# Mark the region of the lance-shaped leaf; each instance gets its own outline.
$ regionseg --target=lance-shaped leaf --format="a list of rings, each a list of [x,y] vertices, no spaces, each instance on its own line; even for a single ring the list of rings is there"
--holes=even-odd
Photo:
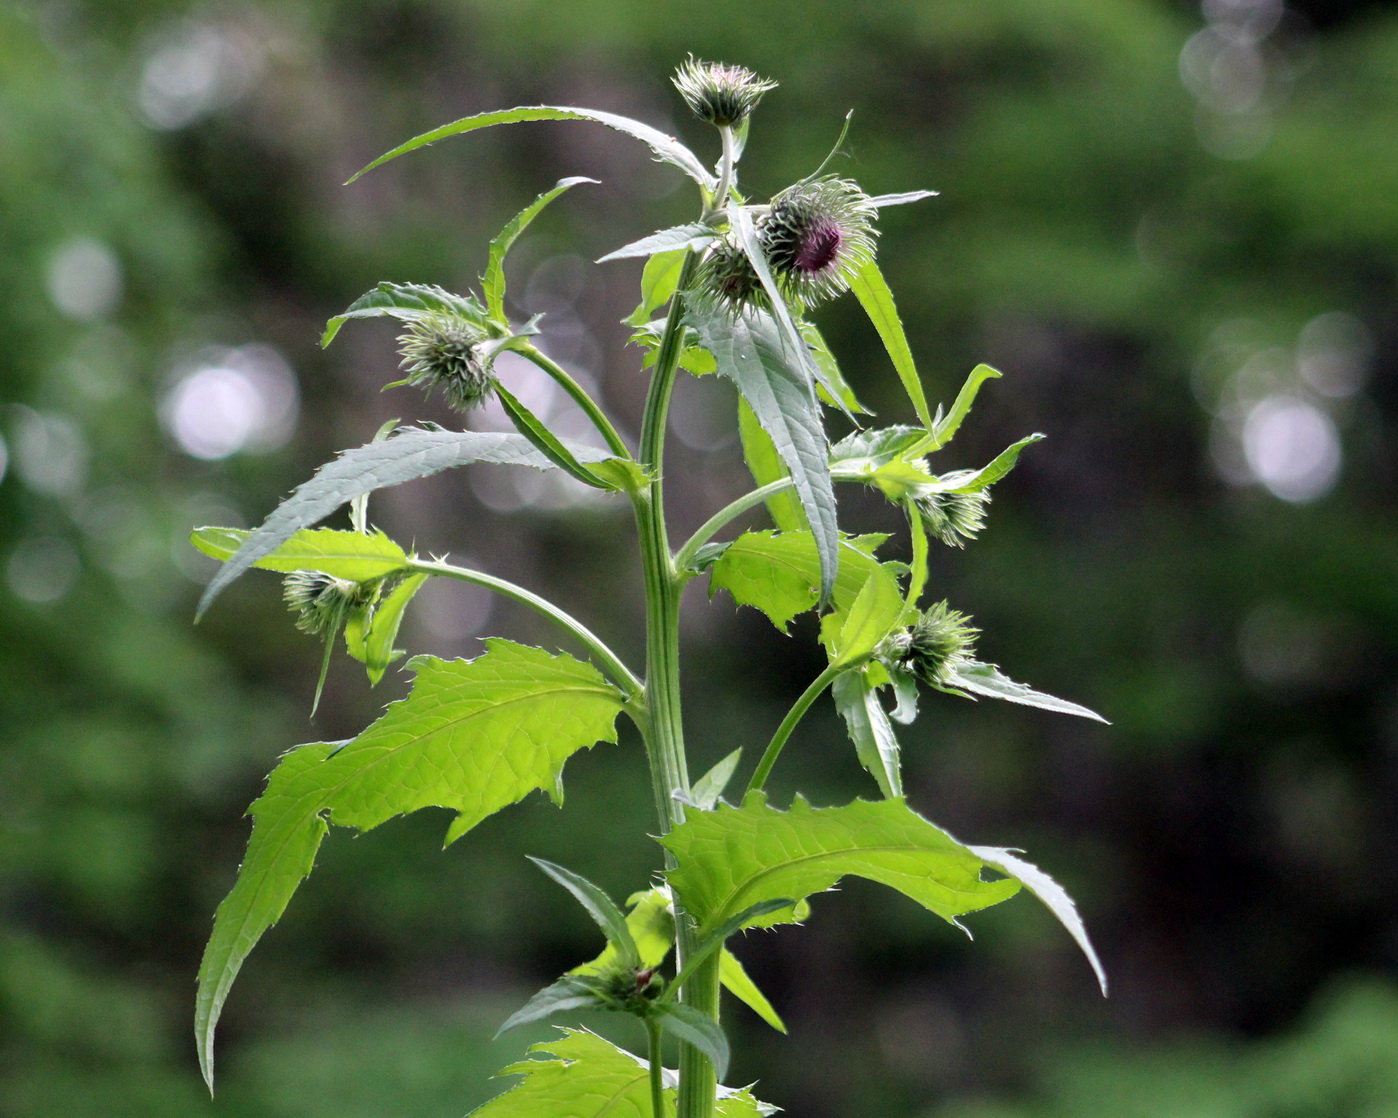
[[[987,380],[1000,378],[1002,374],[991,366],[979,363],[972,371],[958,393],[950,412],[934,425],[929,425],[929,434],[917,453],[925,453],[940,448],[950,441],[969,412],[981,387]]]
[[[624,916],[605,891],[577,873],[544,859],[528,856],[530,860],[552,879],[569,891],[595,921],[616,953],[620,964],[627,967],[640,967],[641,957]]]
[[[870,203],[877,208],[913,203],[928,198],[938,196],[938,191],[924,189],[908,192],[886,194],[875,196],[869,199]]]
[[[603,263],[623,258],[648,257],[678,249],[701,249],[718,235],[712,227],[702,222],[697,222],[676,226],[654,233],[630,243],[599,258],[596,263]]]
[[[670,1002],[657,1009],[656,1015],[662,1029],[684,1042],[692,1045],[705,1055],[714,1067],[719,1082],[726,1076],[730,1054],[730,1050],[725,1034],[717,1021],[703,1012],[689,1005]]]
[[[312,862],[329,822],[367,830],[395,816],[435,805],[457,812],[446,834],[448,844],[496,811],[540,788],[561,800],[561,770],[569,755],[598,741],[615,741],[615,719],[625,700],[590,664],[492,637],[483,656],[466,662],[417,656],[409,665],[418,673],[413,690],[350,743],[304,745],[285,756],[270,776],[267,790],[250,808],[254,823],[248,851],[233,890],[220,905],[201,966],[195,1023],[204,1078],[212,1084],[214,1028],[237,971],[262,934],[278,919]]]
[[[742,754],[741,747],[728,754],[691,785],[691,803],[702,810],[711,810],[721,796],[731,779]]]
[[[931,430],[934,424],[916,366],[890,289],[875,261],[871,258],[858,269],[852,280],[851,288],[880,337],[920,421],[926,429]]]
[[[839,675],[833,683],[832,693],[836,706],[844,721],[860,762],[876,780],[884,796],[890,799],[902,796],[899,744],[888,717],[879,699],[876,688],[870,684],[864,671],[856,670]]]
[[[760,487],[790,476],[771,438],[762,427],[748,403],[740,396],[738,402],[739,433],[745,461],[756,484]],[[766,499],[765,504],[775,526],[783,532],[806,531],[806,523],[798,497],[788,488]]]
[[[920,428],[899,425],[880,429],[866,429],[853,432],[831,447],[830,458],[832,473],[838,478],[862,479],[871,475],[879,469],[899,460],[905,459],[926,433]]]
[[[1001,699],[1014,703],[1077,716],[1107,723],[1105,718],[1084,706],[1037,691],[1026,685],[1014,681],[1003,675],[996,665],[971,660],[954,667],[949,673],[948,682],[951,687],[986,697]]]
[[[832,666],[851,667],[868,659],[877,645],[898,623],[905,611],[904,597],[896,578],[887,566],[880,564],[871,570],[859,592],[847,608],[840,606],[828,616],[830,632],[829,648]]]
[[[951,471],[927,482],[924,492],[943,492],[964,493],[982,491],[1003,478],[1014,468],[1020,453],[1024,448],[1045,438],[1042,434],[1035,433],[1018,440],[985,466],[977,470],[965,470]]]
[[[678,866],[666,875],[686,909],[700,924],[701,932],[713,928],[760,901],[785,897],[801,899],[830,888],[846,875],[865,877],[895,888],[954,925],[960,915],[996,904],[1019,891],[1017,880],[983,881],[980,875],[987,862],[910,809],[900,798],[875,803],[859,801],[840,807],[816,809],[799,795],[788,812],[770,808],[761,792],[749,795],[740,808],[720,804],[713,812],[693,814],[660,841],[675,857]],[[781,921],[781,912],[755,919],[754,927]]]
[[[571,187],[584,183],[597,184],[599,180],[578,176],[559,180],[555,186],[542,194],[515,216],[490,243],[487,267],[482,283],[488,314],[499,323],[505,323],[504,301],[506,290],[506,282],[504,274],[504,260],[515,240],[540,212],[553,200]]]
[[[429,576],[422,574],[414,574],[403,580],[381,601],[374,606],[366,639],[363,658],[371,685],[377,684],[391,662],[403,653],[393,647],[407,606]]]
[[[651,1109],[648,1062],[586,1030],[564,1028],[560,1037],[531,1046],[530,1051],[535,1058],[521,1060],[504,1068],[499,1074],[524,1076],[520,1083],[470,1113],[469,1118],[673,1118],[679,1076],[668,1068],[663,1070],[665,1113],[655,1117]],[[718,1118],[766,1118],[777,1109],[755,1099],[748,1089],[734,1090],[720,1087],[715,1112]]]
[[[783,1021],[766,997],[754,983],[739,960],[725,947],[720,953],[720,981],[726,989],[755,1012],[761,1019],[778,1032],[787,1033],[787,1029]]]
[[[821,565],[816,546],[810,532],[746,532],[726,547],[710,568],[710,590],[726,589],[739,605],[750,605],[763,611],[782,632],[793,617],[817,606]],[[869,535],[841,540],[841,563],[831,594],[836,608],[847,609],[881,565],[871,554],[888,537],[881,535]]]
[[[869,410],[859,400],[845,378],[836,358],[828,346],[818,328],[811,322],[802,322],[799,326],[800,334],[807,344],[810,357],[820,374],[820,387],[818,393],[826,403],[839,407],[848,415],[860,413],[869,415]]]
[[[352,303],[343,313],[328,320],[321,342],[322,349],[331,343],[344,323],[351,319],[388,316],[400,321],[413,322],[431,316],[441,316],[463,318],[486,331],[488,322],[485,309],[473,295],[455,295],[437,286],[418,284],[402,284],[384,281]]]
[[[676,291],[688,250],[682,249],[659,253],[650,257],[643,270],[641,284],[641,302],[624,324],[636,327],[645,326],[659,309],[667,304]]]
[[[543,470],[555,466],[520,434],[409,429],[388,439],[341,452],[292,493],[252,532],[205,589],[195,616],[201,616],[221,591],[256,562],[272,553],[299,530],[312,525],[361,494],[477,462],[522,465]],[[579,462],[598,462],[612,456],[607,451],[566,440],[560,441]]]
[[[375,159],[349,179],[350,184],[369,171],[399,156],[449,137],[492,126],[534,121],[577,120],[596,122],[633,137],[648,145],[658,160],[676,166],[708,191],[715,189],[717,181],[690,150],[671,136],[635,120],[607,112],[569,107],[545,106],[527,106],[480,114],[458,120],[415,137]]]
[[[1093,969],[1104,997],[1108,991],[1108,982],[1105,970],[1091,942],[1075,905],[1064,889],[1052,878],[1037,867],[1015,855],[1019,852],[1000,848],[972,846],[969,850],[1000,871],[1018,880],[1045,904],[1078,945]]]
[[[369,533],[330,529],[302,529],[253,564],[260,568],[285,573],[302,570],[313,571],[356,582],[384,576],[404,568],[410,560],[403,548],[380,531]],[[206,555],[225,561],[234,556],[252,533],[242,529],[198,528],[191,535],[191,543]]]
[[[834,491],[828,463],[828,447],[819,407],[809,382],[787,355],[770,314],[750,311],[731,317],[720,309],[697,307],[688,312],[705,348],[715,357],[719,373],[732,380],[771,440],[793,479],[794,488],[815,541],[820,560],[819,601],[829,600],[838,568],[838,534]]]
[[[517,1027],[546,1019],[556,1014],[583,1008],[605,1008],[605,1001],[595,985],[596,981],[577,976],[565,976],[554,983],[536,993],[501,1025],[495,1034],[497,1038],[501,1035]]]
[[[582,465],[563,442],[548,429],[532,412],[497,382],[495,386],[496,394],[505,411],[520,433],[551,462],[576,479],[592,487],[606,489],[612,487]]]

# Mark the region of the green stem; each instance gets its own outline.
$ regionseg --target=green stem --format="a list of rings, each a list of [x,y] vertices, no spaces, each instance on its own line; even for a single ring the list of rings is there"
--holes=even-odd
[[[515,351],[529,360],[555,380],[581,408],[604,438],[612,451],[619,457],[630,460],[632,456],[630,449],[600,407],[570,374],[532,344],[526,343],[517,347]]]
[[[675,556],[675,565],[681,578],[688,578],[690,574],[688,569],[699,549],[721,528],[741,514],[761,503],[770,497],[794,486],[794,479],[787,477],[762,486],[735,500],[713,515],[692,535]]]
[[[733,183],[736,160],[736,148],[734,132],[732,126],[719,126],[722,144],[722,149],[719,180],[713,198],[713,204],[709,212],[720,211],[726,208]]]
[[[840,673],[848,669],[849,665],[839,665],[831,664],[819,675],[797,700],[781,723],[767,747],[748,785],[745,795],[762,789],[784,745],[798,723],[810,707]]]
[[[644,1020],[648,1039],[648,1055],[651,1104],[653,1118],[664,1118],[664,1089],[661,1036],[662,1032],[658,1019],[649,1017]]]
[[[415,560],[406,568],[412,572],[452,578],[491,589],[509,599],[530,607],[571,633],[593,654],[612,680],[627,695],[629,712],[635,717],[637,713],[632,708],[644,694],[645,686],[603,641],[573,617],[544,598],[501,578],[442,562]]]

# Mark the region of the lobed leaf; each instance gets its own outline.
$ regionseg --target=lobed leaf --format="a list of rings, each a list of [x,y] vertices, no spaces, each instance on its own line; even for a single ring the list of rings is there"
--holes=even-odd
[[[951,671],[949,683],[954,687],[982,696],[1001,699],[1019,704],[1090,719],[1109,724],[1105,718],[1084,706],[1037,691],[1026,685],[1014,681],[1003,675],[997,666],[977,661],[968,661]]]
[[[487,326],[486,310],[472,295],[460,296],[433,285],[405,284],[384,281],[352,303],[346,311],[328,321],[320,343],[323,349],[329,346],[346,320],[387,316],[410,323],[432,315],[464,318],[484,330]]]
[[[860,762],[874,778],[886,799],[902,797],[900,755],[899,743],[875,688],[862,670],[856,670],[840,674],[833,683],[832,694],[836,706],[844,721]]]
[[[482,280],[482,287],[486,300],[488,314],[502,324],[506,321],[504,302],[506,283],[503,266],[505,257],[516,239],[532,221],[551,201],[570,188],[583,183],[598,184],[598,180],[580,176],[561,179],[552,189],[543,193],[513,218],[490,243],[486,273]]]
[[[794,489],[814,537],[820,561],[819,601],[828,601],[834,585],[839,558],[835,497],[828,462],[828,447],[819,408],[809,381],[787,358],[771,317],[763,312],[746,312],[734,318],[715,308],[691,308],[688,314],[705,347],[714,356],[720,373],[733,381],[773,444],[794,481]]]
[[[980,872],[987,862],[894,798],[876,803],[857,801],[842,807],[816,809],[799,795],[788,812],[770,808],[763,793],[753,793],[738,808],[720,805],[711,813],[694,813],[660,841],[675,857],[677,865],[666,876],[687,911],[700,923],[701,932],[717,926],[757,902],[785,897],[801,899],[830,888],[846,875],[862,876],[897,889],[952,924],[961,915],[993,905],[1013,895],[1020,888],[1017,880],[982,881]],[[754,927],[779,922],[776,914],[756,919]]]
[[[371,170],[399,156],[449,137],[491,126],[536,121],[579,120],[596,122],[636,138],[650,147],[657,159],[680,169],[706,190],[713,191],[718,183],[693,153],[673,137],[647,125],[619,115],[596,110],[551,106],[525,106],[466,117],[419,135],[378,157],[347,180],[347,185]]]
[[[254,564],[273,553],[299,530],[313,524],[362,494],[476,462],[522,465],[540,469],[553,468],[553,464],[518,433],[460,432],[408,428],[388,439],[341,452],[292,493],[243,542],[206,587],[195,615],[201,616],[221,591]],[[567,440],[561,442],[580,462],[597,462],[610,458],[609,452]]]
[[[269,778],[266,792],[249,808],[255,825],[235,887],[220,905],[200,969],[196,1021],[201,1069],[212,1086],[214,1029],[234,978],[258,939],[279,918],[300,882],[309,873],[328,822],[368,830],[395,816],[435,805],[457,812],[445,836],[449,844],[486,817],[540,788],[561,799],[561,770],[570,755],[599,741],[615,741],[615,720],[625,700],[590,664],[492,637],[483,656],[465,662],[418,656],[409,664],[418,674],[409,697],[389,705],[384,714],[351,742],[305,745],[285,755]]]
[[[880,337],[919,419],[925,428],[931,431],[934,423],[914,360],[892,294],[875,260],[871,258],[861,266],[852,279],[851,288]]]

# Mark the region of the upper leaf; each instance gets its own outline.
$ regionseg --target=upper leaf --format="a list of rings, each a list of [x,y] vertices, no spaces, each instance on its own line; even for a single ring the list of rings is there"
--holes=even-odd
[[[1020,704],[1077,716],[1107,723],[1105,718],[1084,706],[1037,691],[1027,685],[1016,682],[1003,675],[995,665],[972,660],[954,667],[950,673],[949,683],[953,687],[991,698],[997,698]]]
[[[434,285],[404,284],[384,281],[352,303],[346,311],[328,321],[321,339],[322,349],[329,345],[345,322],[351,319],[387,316],[409,323],[433,315],[464,318],[484,330],[488,326],[485,309],[473,295],[459,296]]]
[[[938,191],[922,189],[909,192],[887,194],[875,196],[869,199],[870,203],[878,208],[911,203],[939,195]]]
[[[689,310],[689,320],[698,332],[705,348],[714,356],[720,373],[732,379],[776,448],[793,479],[795,491],[814,537],[820,560],[819,601],[829,600],[838,567],[838,535],[835,498],[828,462],[828,446],[818,404],[811,385],[782,342],[770,314],[749,311],[733,317],[716,308],[695,307]]]
[[[712,227],[702,222],[695,222],[672,227],[654,233],[630,243],[599,258],[596,262],[601,263],[624,258],[647,257],[680,249],[701,249],[718,235]]]
[[[930,431],[934,423],[907,339],[890,289],[875,261],[871,258],[862,265],[852,281],[851,288],[880,336],[921,423]]]
[[[789,473],[771,438],[763,428],[747,402],[739,396],[738,405],[739,433],[745,461],[756,484],[760,487],[787,478]],[[805,531],[806,523],[799,499],[791,489],[785,489],[767,498],[765,504],[775,526],[782,531]]]
[[[196,615],[200,617],[220,592],[251,566],[270,554],[300,529],[310,526],[361,494],[476,462],[524,465],[539,469],[553,468],[553,463],[518,433],[457,432],[408,428],[388,439],[341,452],[292,493],[248,538],[212,579],[201,598]],[[598,462],[611,456],[608,452],[568,440],[562,442],[580,462]]]
[[[899,743],[877,693],[861,669],[839,675],[833,683],[832,693],[836,706],[845,722],[859,760],[875,779],[886,798],[902,797]]]
[[[1014,894],[1020,886],[1015,880],[982,881],[980,872],[987,862],[908,808],[900,798],[874,803],[857,801],[842,807],[815,809],[799,795],[787,813],[769,807],[763,794],[755,792],[739,808],[721,804],[712,812],[693,814],[660,841],[675,857],[678,867],[666,874],[686,909],[701,924],[701,932],[717,926],[757,902],[785,897],[800,899],[828,889],[846,875],[862,876],[891,886],[955,925],[960,915],[992,905]],[[754,927],[780,922],[779,914],[755,919]]]
[[[597,184],[598,180],[580,176],[560,179],[553,188],[543,193],[513,218],[490,243],[487,268],[482,283],[489,315],[502,324],[505,320],[504,299],[506,287],[503,265],[504,260],[515,240],[540,212],[554,199],[573,186],[584,183]]]
[[[468,662],[419,657],[410,662],[418,674],[412,691],[351,742],[306,745],[287,754],[272,773],[265,793],[249,808],[255,822],[248,851],[234,888],[219,907],[200,970],[196,1020],[200,1059],[206,1080],[212,1083],[214,1028],[237,971],[262,934],[277,920],[311,866],[328,821],[367,830],[397,815],[435,805],[458,812],[446,835],[450,843],[490,814],[540,788],[561,799],[561,770],[569,755],[598,741],[615,741],[614,722],[625,700],[590,664],[492,637],[484,655]]]
[[[529,860],[533,862],[551,878],[570,892],[599,926],[622,965],[633,968],[641,966],[641,958],[637,945],[630,932],[626,918],[604,890],[580,875],[559,865],[530,855]]]
[[[561,1028],[561,1037],[531,1046],[535,1058],[521,1060],[502,1069],[501,1075],[524,1075],[523,1081],[470,1113],[469,1118],[673,1118],[677,1091],[677,1074],[664,1069],[665,1115],[653,1117],[650,1099],[648,1062],[588,1031]],[[716,1110],[717,1118],[765,1118],[776,1109],[757,1101],[746,1088],[737,1091],[720,1087]]]
[[[597,122],[638,139],[650,147],[658,160],[678,167],[708,192],[716,189],[717,181],[690,150],[673,137],[640,122],[608,112],[568,107],[542,106],[527,106],[466,117],[419,135],[382,155],[360,170],[347,181],[351,183],[369,171],[401,155],[448,137],[496,125],[535,121],[562,120],[581,120]]]
[[[369,533],[330,529],[304,529],[294,533],[291,537],[254,563],[257,567],[285,573],[300,570],[317,571],[342,579],[362,581],[390,574],[405,567],[410,560],[403,548],[380,531]],[[191,534],[191,542],[206,555],[225,561],[235,554],[251,534],[245,530],[220,528],[198,528]]]

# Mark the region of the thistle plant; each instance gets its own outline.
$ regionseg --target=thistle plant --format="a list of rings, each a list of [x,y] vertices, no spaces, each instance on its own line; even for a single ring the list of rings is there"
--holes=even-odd
[[[723,987],[779,1029],[782,1021],[727,945],[736,932],[806,919],[812,897],[854,874],[899,891],[950,923],[1027,889],[1049,907],[1106,982],[1073,904],[1049,876],[1008,850],[963,844],[921,816],[903,795],[897,727],[917,718],[920,691],[1003,700],[1094,719],[1093,711],[1024,686],[975,656],[976,627],[945,601],[923,606],[932,545],[960,547],[982,529],[990,491],[1038,435],[1023,437],[981,468],[936,472],[934,455],[950,443],[994,369],[978,365],[947,409],[931,410],[875,251],[878,212],[931,197],[931,190],[873,196],[820,168],[764,202],[743,194],[737,173],[756,106],[775,85],[742,68],[689,59],[674,80],[687,105],[719,133],[716,168],[659,129],[613,114],[577,108],[525,107],[468,117],[404,142],[359,173],[440,140],[496,125],[551,119],[599,123],[630,136],[698,186],[696,220],[639,238],[598,261],[644,258],[639,305],[626,322],[650,378],[639,439],[634,446],[576,379],[535,345],[539,319],[517,324],[507,317],[505,263],[512,245],[546,206],[584,179],[563,179],[523,209],[489,245],[479,293],[458,294],[416,283],[382,282],[327,323],[323,346],[349,321],[383,316],[400,322],[403,383],[442,393],[458,412],[496,398],[513,428],[497,432],[395,424],[322,467],[252,531],[197,528],[194,545],[224,562],[200,601],[201,614],[230,582],[253,566],[283,573],[297,626],[347,650],[375,685],[396,659],[400,622],[429,578],[455,579],[489,589],[548,618],[570,651],[538,649],[495,636],[476,659],[411,658],[412,689],[351,741],[301,744],[280,759],[254,805],[251,841],[234,888],[218,909],[199,975],[196,1026],[200,1064],[212,1089],[215,1023],[250,949],[285,910],[330,824],[368,830],[397,815],[436,805],[455,811],[446,842],[537,789],[559,798],[566,759],[597,742],[614,742],[623,715],[637,730],[655,806],[656,871],[623,908],[576,869],[534,859],[599,924],[606,946],[528,1000],[501,1028],[550,1019],[562,1032],[507,1069],[522,1081],[475,1112],[483,1118],[586,1118],[625,1098],[630,1113],[698,1118],[772,1113],[750,1090],[723,1086],[730,1054],[719,1011]],[[644,577],[645,665],[630,667],[580,619],[503,577],[417,553],[371,526],[370,492],[478,463],[559,471],[631,508]],[[765,743],[746,743],[705,774],[692,775],[686,759],[679,674],[679,599],[696,579],[765,614],[782,631],[801,612],[816,611],[826,664]],[[679,547],[672,544],[663,490],[668,403],[682,369],[728,378],[740,397],[735,419],[754,489],[719,509]],[[785,809],[769,802],[765,784],[807,711],[828,689],[870,783],[868,798],[817,808],[799,795]],[[884,344],[916,422],[872,427],[810,315],[821,304],[851,292]],[[561,386],[596,428],[593,441],[563,439],[515,397],[494,359],[506,349],[533,363]],[[879,558],[886,536],[845,534],[837,519],[836,482],[873,486],[904,514],[911,562]],[[636,1018],[640,1054],[568,1024],[568,1014],[599,1008]],[[774,527],[733,533],[732,522],[764,504]],[[349,528],[313,527],[347,504]],[[831,444],[826,417],[851,431]],[[678,1052],[678,1070],[664,1069],[666,1045]]]

